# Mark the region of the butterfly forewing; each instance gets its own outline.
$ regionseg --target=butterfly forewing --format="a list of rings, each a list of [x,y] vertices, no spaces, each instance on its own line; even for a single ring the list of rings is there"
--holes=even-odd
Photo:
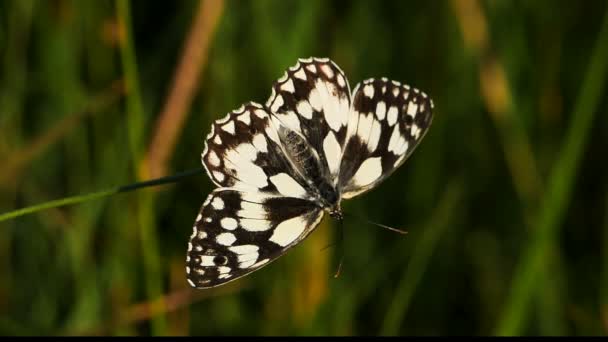
[[[212,130],[206,141],[206,146],[201,156],[203,164],[209,175],[218,186],[287,196],[305,198],[309,197],[308,184],[288,160],[282,147],[275,125],[271,120],[271,116],[261,105],[254,103],[249,103],[230,113],[222,119],[215,121],[212,126]]]
[[[333,178],[337,175],[346,136],[346,130],[350,105],[350,91],[348,82],[344,74],[337,65],[328,59],[314,58],[300,59],[296,65],[288,69],[283,76],[273,86],[271,95],[266,104],[267,108],[285,125],[300,133],[317,153],[327,178]]]
[[[357,85],[353,95],[353,103],[349,116],[346,148],[342,157],[338,184],[343,198],[348,199],[363,193],[377,186],[405,161],[417,146],[427,131],[432,121],[432,100],[424,93],[417,89],[384,78],[382,79],[369,79]]]
[[[314,203],[299,198],[276,196],[259,192],[248,192],[221,188],[213,191],[204,203],[196,220],[188,246],[187,259],[187,278],[192,286],[199,288],[213,287],[236,279],[264,266],[286,252],[290,248],[306,237],[317,225],[324,214]]]

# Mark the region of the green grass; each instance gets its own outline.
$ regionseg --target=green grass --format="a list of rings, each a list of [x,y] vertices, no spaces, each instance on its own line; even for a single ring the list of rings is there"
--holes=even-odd
[[[168,176],[156,180],[149,176],[144,164],[199,5],[196,1],[157,4],[145,1],[90,2],[67,0],[48,2],[8,0],[0,3],[0,214],[0,335],[588,335],[608,334],[607,175],[604,146],[608,145],[605,86],[608,51],[608,6],[603,2],[538,1],[534,2],[458,1],[429,3],[350,1],[225,1],[217,26],[208,30],[210,44],[199,68],[203,73],[167,164]],[[412,157],[378,189],[344,203],[345,210],[372,221],[408,230],[405,236],[351,218],[345,221],[344,267],[340,278],[332,278],[341,253],[339,248],[322,249],[337,240],[337,225],[328,217],[304,243],[267,267],[225,287],[204,291],[192,290],[186,282],[184,264],[188,238],[200,206],[213,187],[200,165],[200,154],[211,123],[247,101],[265,103],[273,83],[298,57],[329,56],[346,72],[352,90],[357,82],[372,77],[386,77],[418,87],[433,97],[436,111],[432,127]]]
[[[608,45],[604,42],[608,41],[608,11],[604,18],[601,30],[598,35],[596,45],[572,115],[573,121],[568,131],[562,150],[549,178],[545,197],[540,210],[537,227],[516,271],[511,296],[497,332],[501,335],[516,335],[522,332],[528,304],[532,297],[540,276],[544,276],[550,255],[554,253],[551,249],[555,244],[561,222],[564,218],[572,193],[587,137],[592,126],[594,115],[598,111],[597,107],[601,100],[608,70]]]

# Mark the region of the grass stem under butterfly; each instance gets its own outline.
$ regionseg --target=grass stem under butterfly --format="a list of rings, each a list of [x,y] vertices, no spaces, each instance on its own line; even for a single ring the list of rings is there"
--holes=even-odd
[[[68,197],[39,204],[11,211],[0,215],[0,221],[3,221],[38,212],[44,210],[69,205],[81,203],[121,193],[128,192],[147,187],[156,186],[165,184],[174,183],[186,177],[198,174],[203,172],[204,168],[197,168],[178,173],[174,175],[146,181],[134,183],[104,190],[88,194]]]

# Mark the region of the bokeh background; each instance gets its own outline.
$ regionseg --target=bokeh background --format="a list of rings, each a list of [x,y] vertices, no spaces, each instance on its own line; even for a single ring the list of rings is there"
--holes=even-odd
[[[182,178],[176,183],[57,207],[0,222],[0,335],[605,335],[608,331],[608,169],[606,162],[608,139],[608,106],[605,88],[608,60],[608,2],[604,1],[321,1],[219,0],[166,2],[134,1],[2,0],[0,12],[0,214],[16,209],[199,168],[203,142],[212,122],[247,101],[266,102],[272,82],[300,57],[331,57],[346,73],[352,86],[365,78],[383,76],[416,86],[432,96],[436,108],[433,126],[411,158],[378,189],[345,203],[346,210],[371,220],[408,230],[404,236],[352,219],[346,221],[342,275],[333,279],[341,251],[335,247],[338,226],[327,218],[309,238],[277,261],[243,279],[206,292],[189,288],[185,276],[185,250],[199,207],[213,186],[204,173]]]

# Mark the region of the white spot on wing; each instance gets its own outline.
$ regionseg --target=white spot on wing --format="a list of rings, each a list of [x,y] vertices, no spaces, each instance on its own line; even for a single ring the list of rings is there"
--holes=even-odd
[[[393,126],[396,122],[397,121],[398,111],[397,107],[393,106],[391,106],[388,111],[387,116],[387,121],[389,125],[389,126]]]
[[[238,212],[237,215],[242,218],[245,218],[262,220],[267,218],[267,213],[263,205],[259,203],[253,203],[242,200],[240,204],[241,208]],[[241,221],[241,225],[244,225],[242,219]]]
[[[367,158],[361,165],[358,170],[355,174],[352,179],[353,183],[359,186],[364,186],[369,184],[373,182],[381,176],[382,172],[381,157]]]
[[[230,121],[224,125],[221,126],[222,130],[223,130],[231,134],[235,134],[235,126],[234,121]]]
[[[249,244],[247,245],[242,245],[234,246],[227,248],[232,252],[233,252],[237,254],[248,254],[257,252],[259,249],[259,247],[255,245]]]
[[[364,95],[369,98],[373,98],[374,94],[374,89],[373,85],[369,84],[368,84],[364,86],[363,91]]]
[[[254,147],[259,151],[264,153],[268,152],[266,139],[263,134],[258,134],[253,137],[253,138],[252,142]]]
[[[275,229],[272,235],[269,240],[283,247],[287,246],[295,241],[303,232],[306,227],[306,220],[304,216],[298,216],[287,220],[279,224]]]
[[[236,240],[236,238],[234,234],[230,233],[220,233],[216,238],[217,243],[221,245],[228,246],[232,245]]]
[[[357,134],[362,140],[362,141],[366,143],[370,133],[371,127],[372,124],[374,120],[374,116],[371,113],[368,115],[362,113],[360,116],[357,130]]]
[[[283,83],[280,87],[281,90],[286,91],[290,93],[294,93],[295,91],[294,85],[292,79],[288,79],[285,83]]]
[[[216,256],[204,255],[202,256],[201,257],[201,261],[200,265],[203,266],[215,266],[215,264],[213,260],[215,257]]]
[[[379,120],[383,120],[386,114],[386,105],[384,101],[380,101],[377,103],[376,110],[376,114]]]
[[[418,109],[418,105],[412,102],[410,102],[408,106],[407,113],[408,114],[415,117],[415,113],[416,114]]]
[[[285,196],[290,197],[305,198],[307,193],[305,189],[292,178],[292,177],[285,173],[281,173],[270,177],[271,184],[272,182],[280,193]]]
[[[270,108],[272,112],[277,113],[278,110],[284,103],[283,97],[281,95],[277,95]]]
[[[260,109],[257,109],[252,112],[258,117],[260,118],[264,118],[268,115],[267,114],[264,110]]]
[[[342,122],[346,120],[346,115],[348,115],[348,108],[344,108],[342,101],[339,96],[333,94],[338,94],[338,91],[333,83],[329,83],[318,79],[314,87],[318,90],[323,110],[325,120],[332,130],[337,131],[340,129]],[[345,119],[341,120],[343,116]]]
[[[326,64],[322,64],[324,65],[321,65],[321,69],[324,74],[329,78],[333,78],[334,74],[334,73],[330,66]]]
[[[238,120],[248,125],[251,123],[250,112],[246,112],[238,116],[237,119]]]
[[[347,133],[346,135],[347,139],[356,134],[360,113],[353,109],[352,110],[348,116],[347,129]]]
[[[398,155],[404,155],[407,150],[409,145],[408,141],[404,139],[404,141],[402,145],[399,148],[397,152]]]
[[[256,257],[239,263],[239,268],[243,269],[248,268],[254,264],[257,260],[257,254],[256,252]]]
[[[222,266],[218,267],[218,272],[221,274],[226,274],[231,272],[231,268],[226,266]]]
[[[311,91],[309,97],[309,102],[313,109],[317,111],[321,111],[322,109],[322,104],[320,95],[318,90],[316,86]]]
[[[238,227],[238,223],[236,219],[230,217],[226,217],[221,219],[220,224],[222,227],[223,228],[229,230],[233,230],[237,228]]]
[[[293,130],[299,130],[300,126],[300,122],[297,115],[292,111],[288,111],[286,112],[281,114],[280,117],[280,121],[285,125]]]
[[[338,170],[340,164],[341,148],[333,132],[329,131],[326,137],[323,142],[323,148],[328,164],[331,173],[336,174]]]
[[[214,151],[210,151],[207,158],[208,161],[212,166],[217,167],[221,164],[221,162],[219,158],[215,152]]]
[[[226,159],[230,161],[232,167],[236,172],[235,177],[247,184],[261,189],[267,185],[267,178],[264,169],[252,162],[256,159],[258,151],[252,144],[244,143],[231,150],[227,150],[225,155]]]
[[[414,135],[415,139],[418,139],[420,134],[421,130],[415,123],[412,127],[411,131],[413,137]]]
[[[261,266],[267,263],[270,259],[268,258],[261,260],[255,264],[250,267],[252,268],[256,268]]]
[[[387,149],[395,154],[397,154],[398,148],[400,146],[404,143],[405,140],[402,135],[399,128],[399,125],[396,125],[391,136]]]
[[[337,77],[337,81],[339,86],[341,87],[345,87],[346,83],[344,77],[340,74],[338,74]]]
[[[298,70],[298,71],[294,73],[294,77],[298,78],[302,80],[306,80],[306,75],[302,68]]]
[[[378,145],[381,133],[381,126],[379,122],[375,120],[374,121],[371,130],[370,134],[369,139],[367,142],[370,153],[375,151]]]
[[[313,114],[311,105],[305,100],[301,100],[303,101],[298,102],[296,108],[299,114],[308,119],[312,119]]]
[[[272,224],[268,221],[263,219],[247,218],[243,218],[241,219],[240,220],[240,224],[242,228],[248,231],[266,231],[270,229]]]
[[[218,171],[213,171],[213,175],[216,179],[219,182],[223,182],[225,179],[225,175],[222,173]]]
[[[314,73],[318,72],[317,71],[316,66],[314,64],[310,64],[305,67],[311,72]]]

